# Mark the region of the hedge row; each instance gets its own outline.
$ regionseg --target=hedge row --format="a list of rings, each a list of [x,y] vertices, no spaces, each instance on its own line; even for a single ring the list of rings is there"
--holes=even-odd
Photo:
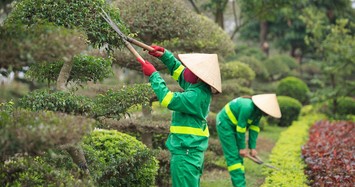
[[[313,114],[309,113],[305,116],[300,117],[298,121],[294,121],[292,125],[285,131],[281,135],[278,141],[272,151],[270,158],[270,162],[276,167],[280,170],[274,170],[269,168],[265,168],[264,171],[267,176],[264,183],[261,187],[288,186],[291,184],[294,186],[307,186],[307,177],[304,173],[304,169],[306,166],[302,159],[301,154],[301,147],[305,144],[307,140],[309,127],[317,121],[325,117],[319,114]]]

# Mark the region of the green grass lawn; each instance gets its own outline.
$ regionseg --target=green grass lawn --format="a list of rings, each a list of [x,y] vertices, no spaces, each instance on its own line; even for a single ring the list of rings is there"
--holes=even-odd
[[[275,126],[266,126],[263,131],[260,132],[257,144],[257,149],[259,157],[265,162],[268,162],[269,155],[279,136],[282,131],[286,130],[286,128],[279,127]],[[205,170],[201,178],[201,187],[232,187],[232,185],[228,171],[226,170]],[[265,176],[263,173],[262,166],[254,163],[247,159],[244,160],[245,164],[246,180],[247,187],[258,187],[264,182]],[[223,159],[223,163],[225,158],[221,157],[218,159]]]

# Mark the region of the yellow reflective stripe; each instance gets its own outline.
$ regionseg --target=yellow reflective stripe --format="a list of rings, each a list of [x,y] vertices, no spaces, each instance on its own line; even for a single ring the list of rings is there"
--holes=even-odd
[[[237,125],[236,127],[236,131],[240,133],[245,133],[246,132],[246,128],[245,127],[243,128]]]
[[[258,126],[252,125],[248,128],[251,128],[249,129],[257,132],[260,132],[260,128]]]
[[[229,102],[225,107],[225,111],[226,111],[228,117],[235,126],[236,124],[236,131],[241,133],[245,133],[246,132],[246,128],[245,127],[243,128],[239,126],[238,125],[237,119],[236,118],[232,112],[230,108]]]
[[[170,129],[170,133],[183,134],[187,134],[191,135],[202,136],[209,137],[209,133],[208,126],[205,127],[207,128],[203,131],[202,129],[198,128],[189,127],[183,126],[171,126]]]
[[[171,100],[172,100],[173,96],[173,92],[169,91],[163,99],[161,103],[162,106],[167,107]]]
[[[234,164],[230,166],[228,166],[228,171],[233,171],[234,170],[241,169],[244,173],[244,166],[240,163],[236,163],[238,164]]]
[[[225,106],[225,110],[227,114],[227,115],[233,124],[237,125],[237,120],[232,112],[230,108],[229,103]]]
[[[177,81],[178,79],[185,67],[182,65],[180,65],[175,71],[174,69],[173,76],[172,74],[173,79]]]

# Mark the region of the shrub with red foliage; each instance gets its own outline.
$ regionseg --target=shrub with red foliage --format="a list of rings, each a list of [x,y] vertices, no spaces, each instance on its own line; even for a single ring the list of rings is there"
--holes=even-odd
[[[333,187],[337,186],[348,187],[353,187],[355,184],[355,123],[350,121],[339,121],[335,122],[321,121],[313,125],[310,129],[310,133],[309,140],[306,145],[302,149],[302,154],[307,165],[305,172],[307,174],[312,186]]]

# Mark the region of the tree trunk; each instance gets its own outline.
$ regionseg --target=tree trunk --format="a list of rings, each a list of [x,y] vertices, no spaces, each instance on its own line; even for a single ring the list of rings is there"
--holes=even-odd
[[[74,163],[77,164],[80,169],[83,170],[85,175],[88,176],[89,174],[89,170],[87,164],[82,147],[80,146],[71,146],[66,149],[66,150],[71,156],[73,160]]]
[[[224,28],[224,18],[223,11],[221,9],[217,8],[216,10],[215,17],[215,21],[223,30]]]
[[[333,110],[332,111],[334,115],[337,114],[337,109],[338,105],[336,95],[332,96],[333,98],[333,104],[332,102],[333,106]],[[336,82],[335,78],[336,79],[334,74],[331,74],[330,77],[331,85],[334,91],[336,88]]]
[[[153,133],[151,132],[146,132],[141,134],[142,140],[142,141],[148,148],[152,148],[153,146],[153,142],[152,144],[153,140]]]
[[[267,42],[268,27],[268,23],[265,21],[261,21],[260,24],[260,33],[259,37],[260,41],[260,45],[263,51],[267,56],[269,52],[269,46]]]
[[[78,167],[82,169],[85,173],[87,176],[89,173],[89,172],[86,160],[84,154],[84,153],[80,145],[71,145],[65,150],[71,155],[71,159],[72,157],[74,163],[78,165]],[[66,85],[68,81],[73,64],[73,61],[68,59],[65,59],[64,62],[63,67],[62,67],[57,80],[57,84],[56,87],[58,91],[66,91],[67,89]]]
[[[200,10],[199,9],[195,3],[194,0],[189,0],[189,1],[193,7],[196,13],[199,14],[200,14]]]
[[[153,100],[151,98],[149,103],[142,104],[142,108],[143,118],[148,119],[152,119],[152,113],[151,115],[152,109],[152,104]],[[140,135],[142,136],[142,141],[148,148],[152,148],[154,146],[152,145],[153,139],[153,133],[149,132],[144,132]]]
[[[56,86],[57,90],[65,91],[67,90],[66,85],[68,81],[73,64],[73,61],[71,60],[65,60],[60,72],[57,80],[57,84]]]

